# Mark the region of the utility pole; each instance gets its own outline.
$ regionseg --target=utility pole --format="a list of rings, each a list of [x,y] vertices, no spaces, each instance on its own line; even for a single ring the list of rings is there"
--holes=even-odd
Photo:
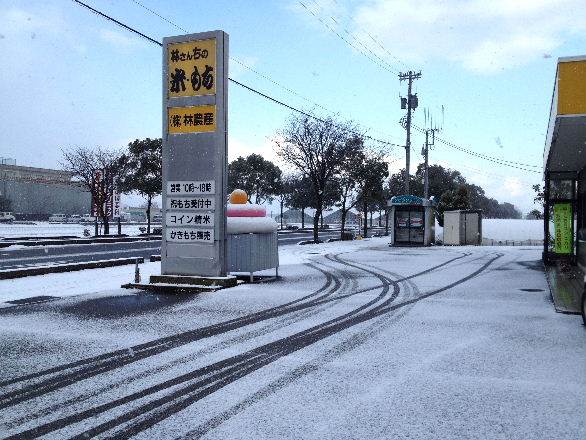
[[[423,147],[422,154],[424,157],[424,198],[427,199],[429,198],[429,175],[428,177],[429,170],[428,166],[429,152],[429,147],[434,145],[435,137],[435,132],[440,130],[437,128],[430,129],[425,129],[425,143]],[[431,132],[431,141],[430,143],[429,136]]]
[[[411,118],[411,112],[417,108],[418,104],[418,99],[417,94],[413,95],[412,93],[412,84],[413,80],[421,78],[421,71],[416,73],[412,71],[408,71],[407,73],[399,73],[400,82],[407,80],[408,82],[408,91],[407,98],[401,98],[401,109],[407,109],[406,124],[406,129],[407,133],[406,138],[406,156],[405,181],[405,193],[410,194],[410,150]]]

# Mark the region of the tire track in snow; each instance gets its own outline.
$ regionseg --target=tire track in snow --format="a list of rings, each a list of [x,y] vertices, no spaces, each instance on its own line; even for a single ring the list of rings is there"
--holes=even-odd
[[[93,408],[78,414],[64,418],[22,433],[29,437],[42,435],[100,414],[124,404],[187,382],[197,381],[138,407],[82,433],[83,437],[96,435],[121,427],[113,436],[125,438],[142,431],[230,383],[284,356],[314,343],[345,329],[378,316],[381,308],[388,305],[397,297],[399,290],[397,282],[372,271],[361,268],[380,279],[383,284],[382,292],[374,300],[332,320],[296,334],[270,343],[237,356],[210,365],[117,400]],[[471,275],[442,289],[436,289],[435,293],[454,286],[469,279],[484,270],[495,259],[491,259],[488,263]],[[393,294],[379,304],[376,303],[385,298],[391,285],[395,286]],[[374,290],[381,287],[376,286],[365,290]]]
[[[343,316],[330,321],[326,324],[331,324],[342,319],[347,318],[352,315],[356,313],[361,309],[364,307],[361,307]],[[388,291],[388,283],[386,279],[371,271],[366,271],[374,275],[379,277],[383,283],[384,284],[386,284],[383,290],[387,289]],[[438,266],[438,267],[443,266],[457,259],[461,258],[466,255],[462,255],[462,256],[450,260],[439,265]],[[354,293],[360,293],[360,292],[373,290],[377,288],[380,288],[380,286],[376,286],[368,289],[363,289],[360,291]],[[327,337],[327,334],[323,334],[322,337],[316,338],[318,339],[312,339],[309,343],[313,343],[323,338],[323,337]],[[308,336],[311,337],[314,335],[308,335],[307,332],[301,332],[301,336],[303,336],[306,340]],[[325,324],[323,324],[319,326],[318,326],[313,329],[310,329],[313,331],[318,330],[322,330],[321,328]],[[256,367],[255,368],[255,369],[259,368],[263,365],[266,365],[266,358],[261,364]],[[429,272],[435,268],[436,267],[428,269],[427,269],[421,272],[421,273],[425,273]],[[221,368],[221,365],[215,364],[214,363],[213,368],[216,369]],[[282,357],[284,355],[289,353],[290,352],[288,349],[285,353],[281,353],[278,357]],[[417,275],[418,274],[414,274],[414,275],[408,277],[411,278]],[[300,335],[299,334],[298,335],[294,335],[297,339]],[[357,267],[358,269],[363,270],[365,269],[358,267]],[[341,264],[346,264],[346,263],[342,261]],[[393,300],[395,296],[396,298],[396,293],[393,297]],[[28,434],[32,434],[32,432],[28,432]],[[170,384],[165,384],[171,386],[173,386]],[[357,266],[350,265],[351,266],[355,267]],[[73,420],[70,421],[75,423]],[[281,341],[276,341],[279,342],[283,342]],[[153,391],[152,389],[149,391]],[[303,343],[302,346],[304,346]],[[224,376],[221,377],[224,378]],[[379,297],[380,299],[380,294]],[[289,338],[284,338],[287,339]]]
[[[262,336],[298,322],[316,313],[313,308],[308,311],[298,313],[293,316],[285,315],[282,321],[268,324],[261,328],[252,330],[244,334],[225,340],[221,341],[203,349],[182,356],[168,363],[150,368],[133,375],[125,377],[100,388],[92,388],[89,393],[85,393],[31,413],[27,411],[24,415],[3,424],[6,429],[12,429],[26,422],[46,416],[52,413],[83,402],[90,398],[101,395],[120,387],[129,385],[134,382],[171,369],[193,359],[194,356],[200,357],[228,347],[234,344],[244,342]],[[345,285],[350,284],[354,285],[355,281],[347,273],[338,271],[342,276],[328,272],[333,282],[325,294],[319,298],[330,296],[337,292],[346,290]],[[316,260],[313,264],[319,264]],[[327,273],[321,269],[322,273]],[[326,307],[322,306],[320,310]]]
[[[251,395],[197,426],[196,428],[176,438],[176,440],[189,440],[202,438],[207,434],[256,403],[272,395],[308,375],[317,371],[326,364],[357,348],[368,340],[375,336],[406,315],[409,309],[405,309],[395,315],[389,315],[382,321],[376,322],[360,332],[349,337],[339,344],[333,347],[320,356],[295,368],[269,383]],[[411,280],[399,281],[406,284],[405,294],[408,299],[419,293],[417,286]],[[402,276],[365,263],[359,263],[381,271],[397,278]]]
[[[76,382],[129,364],[195,341],[217,335],[303,308],[304,301],[311,298],[320,299],[319,295],[333,284],[339,287],[340,281],[330,273],[312,264],[307,265],[324,274],[326,278],[325,284],[316,291],[288,303],[227,321],[165,337],[156,340],[62,365],[1,382],[0,387],[4,387],[22,382],[47,376],[56,375],[41,382],[31,384],[16,390],[10,391],[0,396],[0,410],[13,405],[56,389],[62,388]]]
[[[220,334],[262,321],[307,308],[331,300],[326,298],[329,294],[317,296],[327,288],[332,281],[336,284],[341,281],[335,278],[332,274],[312,264],[307,265],[323,273],[326,277],[326,284],[315,292],[293,301],[239,318],[206,327],[169,336],[145,343],[90,358],[85,359],[16,378],[0,383],[0,387],[9,385],[49,375],[56,375],[43,381],[30,384],[16,390],[11,390],[0,396],[0,410],[70,385],[74,383],[112,370],[193,342]],[[436,269],[462,257],[457,257],[421,273],[425,273]],[[362,293],[361,290],[338,298],[344,299],[349,295]],[[305,301],[313,297],[310,302]]]

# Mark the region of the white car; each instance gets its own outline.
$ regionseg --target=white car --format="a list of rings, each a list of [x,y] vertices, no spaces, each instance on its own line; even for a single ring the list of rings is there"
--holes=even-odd
[[[67,216],[64,214],[52,214],[49,218],[49,222],[52,223],[67,223]]]
[[[81,223],[94,223],[95,221],[95,217],[94,217],[89,214],[84,214],[79,221]]]
[[[11,212],[0,212],[0,223],[10,223],[14,221],[15,219],[14,214],[13,216]]]
[[[80,215],[74,214],[67,219],[67,223],[76,223],[76,224],[81,222],[82,218]]]

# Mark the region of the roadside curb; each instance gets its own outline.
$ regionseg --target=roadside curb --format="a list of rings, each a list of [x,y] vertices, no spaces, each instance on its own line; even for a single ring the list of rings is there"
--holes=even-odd
[[[20,278],[24,277],[47,274],[77,271],[88,269],[105,268],[133,264],[140,263],[144,263],[144,257],[135,257],[133,258],[123,258],[107,260],[101,260],[78,263],[72,263],[47,266],[43,266],[4,270],[0,271],[0,280]]]

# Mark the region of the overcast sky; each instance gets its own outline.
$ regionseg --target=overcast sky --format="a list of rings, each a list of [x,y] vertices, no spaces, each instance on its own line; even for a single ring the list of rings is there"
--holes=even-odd
[[[422,70],[422,78],[414,83],[420,104],[413,121],[423,127],[425,107],[441,122],[441,106],[446,109],[441,137],[479,153],[541,167],[557,58],[586,53],[586,3],[582,0],[494,0],[490,1],[384,0],[358,1],[335,0],[271,1],[168,1],[140,0],[141,4],[191,33],[219,29],[230,34],[230,76],[295,106],[326,114],[326,109],[356,121],[373,136],[403,145],[406,134],[398,122],[405,112],[400,109],[399,94],[406,95],[406,84],[398,81],[397,71]],[[0,156],[14,158],[20,166],[59,167],[62,148],[80,145],[122,148],[132,139],[161,136],[161,49],[68,0],[40,1],[0,1],[0,96]],[[231,158],[255,152],[274,159],[271,138],[286,122],[290,111],[231,84],[229,92],[229,149]],[[489,196],[514,203],[525,213],[533,207],[531,184],[541,182],[541,168],[525,167],[539,172],[524,171],[482,160],[438,143],[431,152],[430,161],[460,170],[469,181],[482,185]],[[185,33],[131,0],[87,0],[87,3],[160,41],[162,37]],[[421,158],[422,135],[415,134],[412,143],[412,171]],[[403,163],[404,149],[387,149],[395,172]],[[243,64],[263,74],[264,78],[246,68]]]

